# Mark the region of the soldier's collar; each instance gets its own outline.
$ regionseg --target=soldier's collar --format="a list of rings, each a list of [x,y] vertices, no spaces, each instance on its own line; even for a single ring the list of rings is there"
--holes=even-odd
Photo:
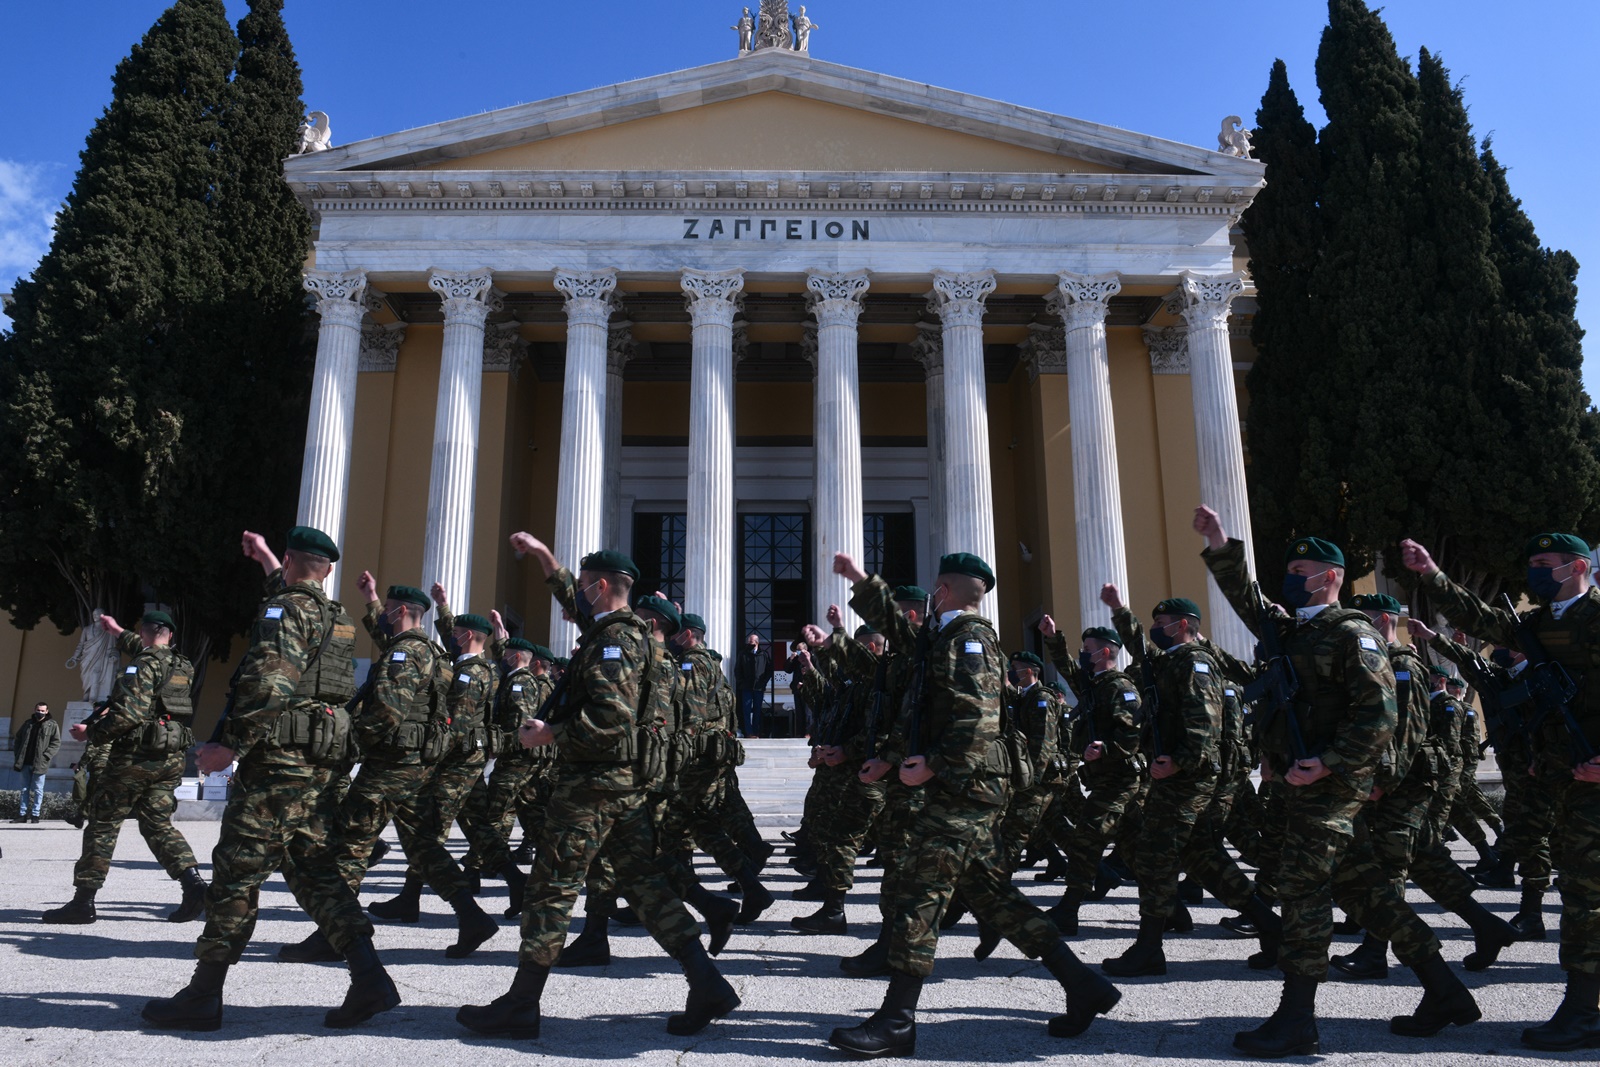
[[[1304,623],[1311,620],[1324,610],[1335,605],[1327,604],[1311,605],[1295,609],[1297,622]]]
[[[1588,589],[1584,592],[1574,597],[1559,601],[1555,601],[1550,604],[1551,613],[1553,618],[1559,620],[1571,606],[1588,595]]]

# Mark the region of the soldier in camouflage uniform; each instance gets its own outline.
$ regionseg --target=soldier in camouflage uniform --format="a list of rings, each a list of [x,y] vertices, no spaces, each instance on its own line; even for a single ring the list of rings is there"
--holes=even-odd
[[[251,629],[250,644],[236,677],[231,712],[220,726],[221,741],[199,747],[196,766],[206,774],[238,763],[212,864],[213,878],[206,900],[207,924],[196,946],[197,968],[188,986],[172,997],[148,1002],[142,1016],[160,1028],[213,1031],[221,1024],[223,984],[229,967],[238,962],[254,929],[260,886],[280,868],[299,901],[308,904],[325,938],[348,962],[352,981],[342,1005],[326,1013],[325,1026],[347,1029],[401,1003],[372,946],[372,928],[349,885],[340,877],[327,843],[337,815],[324,796],[334,766],[343,760],[350,724],[343,706],[354,693],[355,626],[338,603],[327,598],[322,585],[339,553],[333,541],[315,528],[291,529],[281,571],[268,580],[269,595]],[[245,552],[265,565],[274,559],[258,535],[245,534]]]
[[[1464,711],[1461,735],[1461,772],[1456,799],[1450,813],[1449,824],[1475,847],[1481,862],[1468,870],[1473,875],[1488,871],[1500,863],[1498,840],[1504,829],[1500,818],[1477,783],[1477,771],[1482,758],[1477,712],[1465,699],[1465,683],[1459,676],[1451,675],[1446,680],[1447,691],[1461,704]],[[1487,823],[1496,834],[1496,842],[1491,845],[1481,823]]]
[[[81,831],[86,823],[90,799],[96,776],[103,774],[109,758],[111,747],[109,741],[89,741],[80,757],[72,766],[74,773],[71,794],[72,812],[63,819]],[[90,728],[86,733],[86,739],[93,736],[92,724],[96,719],[104,716],[109,708],[109,702],[101,701],[94,705],[90,715],[80,724]]]
[[[1009,792],[1012,767],[998,733],[1005,661],[992,625],[974,612],[995,583],[989,564],[965,552],[943,557],[934,596],[938,628],[922,643],[895,605],[894,592],[878,577],[869,578],[847,554],[835,555],[834,570],[853,582],[852,607],[896,647],[918,648],[917,679],[908,689],[909,711],[898,775],[905,785],[926,788],[927,797],[915,820],[891,912],[888,952],[890,982],[882,1007],[858,1027],[835,1029],[829,1042],[845,1051],[864,1056],[912,1055],[915,1048],[915,1011],[924,979],[932,972],[940,921],[957,887],[977,919],[997,929],[1026,955],[1039,957],[1067,993],[1067,1012],[1049,1023],[1052,1036],[1077,1036],[1121,998],[1114,986],[1082,965],[1047,918],[1012,886],[1000,865],[994,829]]]
[[[1214,804],[1221,779],[1227,680],[1220,660],[1200,632],[1200,609],[1190,598],[1168,598],[1154,605],[1149,640],[1113,584],[1102,590],[1123,645],[1132,652],[1136,667],[1154,679],[1155,708],[1143,707],[1149,743],[1145,748],[1152,780],[1146,793],[1139,835],[1133,854],[1140,896],[1140,925],[1137,939],[1122,956],[1105,960],[1102,968],[1112,976],[1131,977],[1166,974],[1163,933],[1182,906],[1178,897],[1179,874],[1185,870],[1221,901],[1250,918],[1260,940],[1260,951],[1248,958],[1251,969],[1274,967],[1282,928],[1277,916],[1258,894],[1206,820]],[[1184,909],[1179,927],[1192,925]]]
[[[1236,1034],[1234,1046],[1248,1055],[1270,1058],[1317,1053],[1320,1044],[1315,1018],[1316,989],[1327,978],[1335,870],[1351,851],[1357,817],[1373,793],[1378,767],[1392,746],[1398,718],[1394,673],[1382,638],[1365,614],[1338,606],[1338,595],[1344,580],[1344,557],[1339,547],[1319,538],[1301,538],[1288,545],[1282,597],[1295,614],[1280,615],[1252,582],[1243,542],[1228,538],[1215,511],[1203,505],[1196,509],[1194,528],[1208,542],[1203,557],[1221,591],[1257,637],[1281,645],[1300,683],[1290,708],[1272,709],[1270,721],[1258,725],[1264,772],[1286,781],[1283,852],[1278,879],[1283,931],[1279,963],[1286,977],[1279,1008],[1257,1029]],[[1475,1001],[1436,950],[1412,963],[1426,993],[1414,1014],[1393,1017],[1390,1032],[1404,1036],[1431,1036],[1448,1025],[1465,1025],[1481,1017]],[[1415,918],[1401,892],[1390,881],[1372,889],[1390,914]]]
[[[1055,693],[1042,684],[1043,660],[1033,652],[1017,651],[1009,657],[1009,673],[1012,684],[1004,710],[1002,729],[1016,734],[1019,743],[1015,750],[1020,755],[1025,747],[1033,784],[1014,793],[1001,820],[998,833],[1003,866],[1009,873],[1021,868],[1024,851],[1042,824],[1046,810],[1054,799],[1060,780],[1056,777],[1063,703]]]
[[[1591,582],[1591,546],[1573,534],[1539,534],[1526,545],[1528,589],[1538,606],[1523,616],[1489,606],[1445,576],[1424,547],[1411,540],[1402,542],[1402,562],[1421,577],[1431,602],[1454,626],[1479,639],[1518,649],[1535,662],[1526,672],[1537,681],[1554,673],[1549,665],[1557,663],[1576,684],[1577,694],[1563,705],[1558,694],[1536,701],[1527,712],[1534,772],[1541,787],[1553,794],[1555,812],[1552,853],[1560,875],[1562,906],[1560,962],[1568,977],[1565,997],[1548,1023],[1523,1030],[1522,1043],[1538,1049],[1563,1050],[1600,1047],[1600,754],[1600,685],[1586,684],[1600,665],[1600,594]]]
[[[85,811],[88,821],[74,875],[75,895],[71,902],[42,916],[46,924],[86,924],[96,922],[94,901],[108,874],[123,820],[136,817],[141,834],[168,875],[182,884],[183,900],[167,921],[184,923],[203,916],[206,887],[188,843],[171,821],[177,805],[175,791],[182,779],[186,754],[192,742],[192,664],[171,646],[175,628],[169,614],[155,610],[142,616],[137,633],[124,629],[109,614],[100,616],[99,626],[114,638],[120,651],[132,658],[120,677],[104,712],[69,730],[74,738],[104,749],[104,767],[98,772]]]
[[[568,670],[549,720],[523,724],[520,741],[526,746],[557,745],[556,787],[525,895],[518,968],[509,991],[488,1005],[461,1007],[456,1019],[473,1032],[493,1036],[537,1038],[540,1024],[539,1003],[550,969],[560,954],[574,903],[591,864],[606,845],[619,885],[656,941],[682,965],[691,986],[685,1011],[668,1019],[669,1033],[692,1034],[738,1007],[740,999],[716,968],[698,939],[699,929],[655,862],[655,833],[646,805],[646,787],[654,774],[653,759],[640,763],[641,743],[653,746],[648,719],[651,698],[644,685],[655,659],[653,630],[628,607],[629,592],[639,569],[622,554],[604,550],[584,557],[574,592],[581,608],[574,618],[593,620],[582,631],[582,645]],[[553,591],[573,587],[573,578],[543,543],[523,532],[510,539],[517,553],[535,557]]]
[[[1088,794],[1078,814],[1075,832],[1065,841],[1068,870],[1061,902],[1047,913],[1065,936],[1077,935],[1079,907],[1091,890],[1106,847],[1115,839],[1123,814],[1138,795],[1145,764],[1139,752],[1141,704],[1136,683],[1116,666],[1117,654],[1124,642],[1110,627],[1092,627],[1083,631],[1077,656],[1069,655],[1065,635],[1060,633],[1053,618],[1045,614],[1039,625],[1048,654],[1079,700],[1068,747],[1082,757],[1077,772]]]

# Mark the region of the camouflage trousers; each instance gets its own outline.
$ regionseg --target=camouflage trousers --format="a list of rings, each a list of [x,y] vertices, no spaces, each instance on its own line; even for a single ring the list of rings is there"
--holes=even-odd
[[[736,877],[749,860],[724,830],[719,812],[722,792],[720,767],[700,760],[687,766],[679,776],[676,791],[668,801],[660,828],[660,850],[666,861],[674,867],[684,867],[683,856],[696,845],[711,856],[728,877]],[[680,870],[675,873],[681,886],[684,878],[692,879],[692,872]]]
[[[582,769],[557,768],[546,823],[538,841],[536,856],[524,896],[519,961],[552,967],[563,947],[573,908],[594,860],[604,851],[620,889],[654,939],[674,958],[700,934],[699,928],[656,862],[656,838],[642,791],[618,792],[593,788]]]
[[[1486,846],[1488,841],[1481,824],[1486,823],[1499,835],[1503,829],[1500,817],[1476,782],[1476,764],[1463,771],[1460,787],[1450,813],[1449,822],[1470,843],[1479,848]]]
[[[71,795],[71,802],[87,817],[89,800],[95,775],[103,772],[110,758],[111,746],[107,743],[89,744],[75,765]]]
[[[891,770],[879,782],[885,786],[885,804],[878,821],[878,853],[883,872],[880,885],[879,906],[884,929],[888,929],[894,900],[903,893],[902,881],[907,869],[906,860],[912,849],[914,828],[916,821],[927,801],[927,790],[922,787],[908,787],[899,782],[896,770]]]
[[[446,846],[453,825],[475,782],[481,782],[486,758],[481,750],[463,751],[455,750],[436,763],[422,790],[401,799],[392,816],[411,871],[419,874],[442,899],[451,900],[469,888],[463,873]]]
[[[1170,778],[1151,782],[1145,798],[1143,819],[1131,862],[1139,885],[1140,915],[1145,918],[1159,918],[1171,915],[1178,905],[1178,886],[1180,874],[1186,870],[1225,904],[1240,910],[1247,904],[1254,888],[1215,835],[1205,818],[1214,801],[1218,782],[1216,773],[1196,774],[1185,771]]]
[[[1015,887],[1001,863],[995,836],[999,808],[947,796],[929,796],[910,825],[911,842],[888,911],[888,964],[894,971],[925,977],[933,972],[940,922],[958,888],[966,905],[976,919],[991,927],[1026,955],[1037,958],[1061,940],[1054,924]]]
[[[1505,788],[1504,817],[1505,831],[1499,844],[1515,857],[1524,888],[1543,890],[1549,886],[1552,867],[1551,838],[1554,828],[1554,793],[1545,784],[1528,773],[1529,760],[1525,753],[1503,756],[1497,751],[1496,756]]]
[[[543,828],[548,801],[551,793],[553,780],[553,764],[547,761],[535,765],[535,770],[528,778],[516,801],[516,812],[525,840],[536,840]]]
[[[847,762],[831,767],[824,763],[816,767],[803,804],[802,823],[814,849],[824,842],[832,831],[833,812],[840,802],[848,781],[858,769]]]
[[[1560,874],[1559,885],[1562,904],[1560,962],[1564,970],[1592,975],[1600,974],[1600,784],[1580,782],[1569,778],[1552,782],[1547,778],[1541,783],[1553,792],[1555,801],[1555,829],[1552,840],[1553,857]]]
[[[185,757],[181,752],[154,759],[137,759],[130,753],[113,753],[102,770],[95,773],[93,786],[84,813],[88,821],[84,829],[82,851],[74,871],[74,887],[98,890],[105,884],[123,821],[131,817],[137,820],[139,831],[170,878],[177,879],[184,870],[197,864],[186,838],[173,826],[172,817],[177,805],[175,789],[181,783]]]
[[[372,850],[383,830],[393,818],[404,799],[421,793],[434,767],[421,763],[394,763],[369,757],[361,765],[338,810],[339,835],[335,853],[337,866],[352,891],[359,891],[366,874]],[[408,860],[415,860],[407,850]]]
[[[1281,903],[1283,934],[1278,963],[1285,974],[1326,980],[1333,929],[1333,873],[1352,847],[1355,823],[1365,799],[1352,793],[1333,775],[1303,787],[1281,783],[1278,789],[1282,801],[1281,850],[1276,873],[1276,891]]]
[[[1092,887],[1105,851],[1115,838],[1127,807],[1139,793],[1141,783],[1137,776],[1131,773],[1123,776],[1099,776],[1084,800],[1076,821],[1075,831],[1064,842],[1068,870],[1065,880],[1065,895],[1082,901]]]
[[[759,848],[763,840],[752,813],[740,789],[736,767],[729,765],[722,769],[722,803],[719,810],[723,831],[747,854]]]
[[[853,886],[855,861],[875,823],[883,812],[887,787],[882,779],[874,783],[862,783],[858,777],[851,777],[843,781],[840,796],[834,808],[827,834],[819,837],[816,850],[820,879],[826,888],[837,893],[847,893]]]
[[[664,823],[667,807],[675,794],[667,792],[646,792],[643,806],[654,836],[655,862],[667,875],[670,888],[681,899],[691,892],[694,881],[692,863],[676,864],[664,859],[660,851],[661,829]],[[586,913],[594,913],[599,901],[613,906],[620,893],[614,864],[609,855],[616,845],[608,842],[600,851],[592,862],[585,881]]]
[[[513,754],[503,754],[497,757],[486,782],[480,776],[466,798],[458,817],[470,844],[461,866],[494,872],[499,871],[511,863],[510,840],[517,813],[517,802],[536,770],[532,761]]]
[[[996,833],[996,841],[1002,866],[1009,874],[1020,868],[1025,850],[1043,824],[1044,818],[1061,791],[1059,782],[1052,784],[1037,784],[1027,789],[1014,792],[999,823]]]
[[[1339,858],[1333,881],[1333,897],[1337,904],[1370,934],[1391,943],[1401,963],[1412,967],[1440,949],[1440,942],[1405,899],[1405,884],[1408,873],[1428,877],[1436,874],[1428,864],[1415,868],[1418,838],[1432,836],[1426,824],[1427,793],[1403,782],[1401,787],[1377,802],[1367,804],[1356,819],[1355,831],[1347,851]],[[1457,865],[1449,863],[1459,877],[1467,878]]]
[[[335,837],[338,813],[326,792],[332,769],[312,766],[293,750],[269,749],[249,752],[234,778],[223,819],[221,835],[212,858],[212,878],[207,894],[206,925],[194,952],[199,961],[236,964],[250,940],[256,923],[260,886],[276,871],[281,870],[297,901],[306,909],[328,941],[342,953],[356,940],[372,937],[373,929],[350,886],[340,873],[329,842]]]

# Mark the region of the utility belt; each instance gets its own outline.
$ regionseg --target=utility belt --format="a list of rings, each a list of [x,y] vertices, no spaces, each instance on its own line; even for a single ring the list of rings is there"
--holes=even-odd
[[[184,752],[194,743],[194,736],[187,723],[163,716],[145,726],[138,736],[136,748],[138,757],[147,759],[160,758]]]
[[[317,764],[338,764],[347,761],[353,755],[354,745],[351,716],[343,706],[318,705],[310,707],[294,707],[280,714],[274,730],[273,741],[278,747],[303,749],[308,759]]]
[[[674,747],[673,742],[658,726],[652,724],[638,728],[634,766],[635,783],[638,789],[658,793],[669,777],[670,753]]]

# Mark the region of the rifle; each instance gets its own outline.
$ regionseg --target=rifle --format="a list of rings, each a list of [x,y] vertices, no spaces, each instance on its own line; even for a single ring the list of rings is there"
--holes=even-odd
[[[925,602],[923,623],[918,634],[915,655],[916,664],[909,692],[910,703],[907,724],[907,756],[924,755],[923,717],[927,688],[926,682],[927,670],[933,643],[933,636],[937,628],[933,613],[933,604],[931,594]]]
[[[1575,767],[1595,758],[1596,752],[1570,708],[1571,702],[1578,694],[1578,685],[1562,665],[1552,660],[1528,618],[1518,617],[1508,595],[1501,594],[1504,607],[1517,622],[1515,631],[1518,643],[1529,664],[1525,683],[1536,708],[1534,721],[1526,723],[1529,734],[1535,732],[1545,716],[1553,711],[1560,715],[1568,735],[1569,751]]]
[[[836,667],[830,685],[833,696],[833,709],[823,733],[825,746],[836,747],[842,744],[844,732],[848,723],[851,703],[851,681],[843,675],[842,670]]]
[[[886,650],[878,659],[875,676],[873,697],[866,724],[866,746],[867,760],[877,759],[877,736],[881,721],[883,704],[886,698],[887,678],[887,671],[890,653]]]
[[[1486,739],[1480,746],[1480,756],[1492,742],[1498,750],[1508,731],[1512,731],[1521,736],[1526,745],[1529,741],[1525,724],[1515,707],[1529,698],[1523,686],[1516,686],[1522,693],[1519,699],[1513,701],[1507,698],[1513,691],[1496,667],[1483,658],[1481,654],[1456,642],[1453,647],[1456,651],[1455,660],[1464,678],[1477,693],[1484,709],[1486,721]]]
[[[1265,701],[1265,716],[1259,716],[1256,725],[1258,738],[1263,738],[1273,718],[1280,714],[1285,715],[1293,755],[1296,762],[1310,758],[1293,703],[1300,685],[1292,663],[1283,648],[1280,634],[1257,582],[1252,584],[1258,619],[1258,634],[1263,665],[1257,673],[1256,679],[1245,688],[1244,699],[1249,703]]]

